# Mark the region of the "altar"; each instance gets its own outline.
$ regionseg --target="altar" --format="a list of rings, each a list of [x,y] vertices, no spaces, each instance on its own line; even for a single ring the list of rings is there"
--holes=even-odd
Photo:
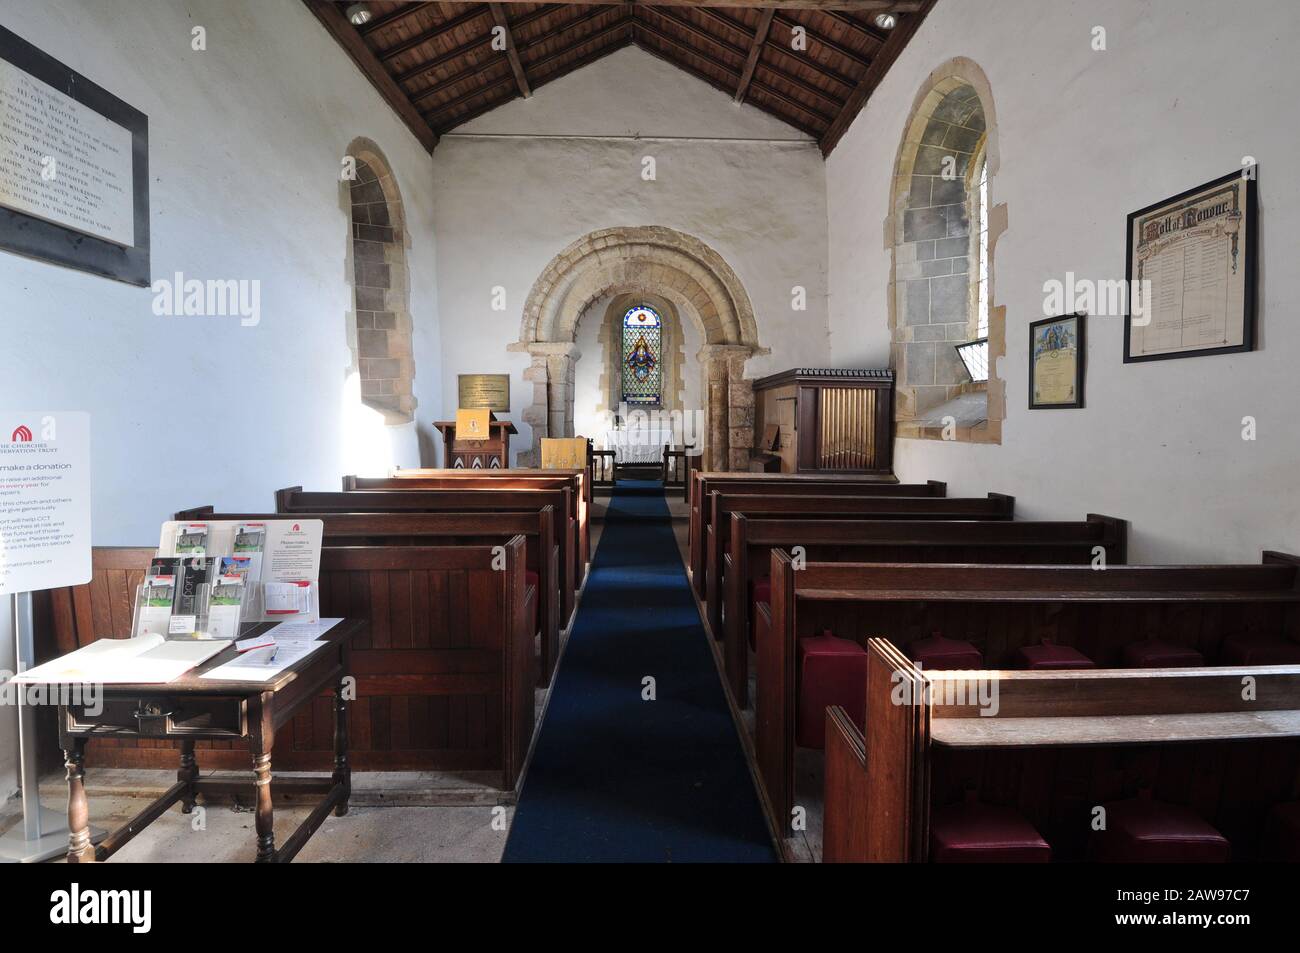
[[[615,465],[638,464],[662,464],[664,448],[676,449],[672,428],[631,428],[608,430],[605,435],[605,449],[615,451]]]

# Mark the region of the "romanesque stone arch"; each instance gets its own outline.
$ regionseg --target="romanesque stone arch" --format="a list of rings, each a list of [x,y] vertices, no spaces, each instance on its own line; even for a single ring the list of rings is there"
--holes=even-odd
[[[717,252],[695,237],[660,225],[602,229],[581,237],[555,256],[536,280],[524,303],[519,340],[510,349],[529,352],[533,361],[525,376],[534,385],[532,404],[523,411],[522,419],[533,428],[534,446],[520,455],[521,465],[532,465],[541,436],[573,436],[574,362],[581,356],[574,342],[579,319],[591,304],[606,295],[628,293],[658,295],[672,302],[682,318],[694,321],[706,343],[699,353],[706,416],[704,466],[713,470],[745,467],[752,446],[753,388],[743,375],[746,360],[761,351],[752,304],[735,271]]]

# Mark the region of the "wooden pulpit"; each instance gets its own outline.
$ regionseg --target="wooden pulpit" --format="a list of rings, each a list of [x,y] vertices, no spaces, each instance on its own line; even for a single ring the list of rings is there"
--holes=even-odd
[[[509,469],[509,438],[518,431],[512,422],[497,420],[494,414],[490,414],[488,424],[489,431],[484,439],[458,439],[456,421],[438,421],[433,424],[443,436],[444,446],[443,467],[455,469]]]

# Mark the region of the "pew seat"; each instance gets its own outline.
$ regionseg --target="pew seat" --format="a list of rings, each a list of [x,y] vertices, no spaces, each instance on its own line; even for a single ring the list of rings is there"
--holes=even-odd
[[[1153,639],[1127,644],[1123,650],[1123,659],[1124,667],[1133,668],[1180,668],[1204,666],[1206,662],[1201,653],[1187,646]]]
[[[1015,654],[1020,668],[1028,670],[1068,670],[1097,668],[1095,664],[1088,656],[1071,646],[1045,641],[1037,645],[1022,646],[1017,649]]]
[[[1106,829],[1092,833],[1091,860],[1109,863],[1227,863],[1231,854],[1231,846],[1223,835],[1189,808],[1141,796],[1105,805]]]
[[[933,671],[983,669],[983,657],[977,648],[968,641],[949,639],[937,632],[929,638],[916,641],[911,645],[908,653],[911,659],[925,670]]]
[[[1051,848],[1034,827],[1013,809],[974,801],[964,801],[935,810],[931,824],[931,859],[937,863],[1048,863],[1051,859]]]
[[[867,653],[861,645],[851,640],[838,638],[828,631],[819,636],[800,639],[800,677],[799,702],[795,742],[802,747],[825,749],[825,711],[828,706],[839,705],[859,726],[865,722],[865,702]]]
[[[1260,634],[1238,634],[1225,638],[1222,648],[1220,663],[1224,665],[1251,665],[1300,664],[1300,645],[1280,637]]]

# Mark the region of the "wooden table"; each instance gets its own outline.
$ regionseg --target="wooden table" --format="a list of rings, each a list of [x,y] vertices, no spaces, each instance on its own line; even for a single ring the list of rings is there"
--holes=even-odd
[[[84,704],[59,705],[60,744],[64,752],[68,785],[69,863],[104,861],[179,801],[185,814],[193,810],[197,796],[253,791],[256,804],[257,862],[289,862],[332,810],[337,817],[347,813],[350,790],[347,702],[344,689],[349,673],[349,644],[369,626],[364,619],[345,619],[328,630],[320,640],[326,644],[266,681],[228,681],[198,677],[238,656],[233,647],[166,684],[114,684],[104,686],[98,714],[89,714]],[[110,833],[97,845],[92,845],[84,780],[84,753],[89,738],[106,737],[180,740],[180,763],[176,783],[130,821]],[[323,690],[334,689],[334,762],[331,776],[285,779],[277,782],[277,789],[325,796],[279,850],[275,846],[271,789],[273,741],[276,731]],[[200,740],[230,741],[248,739],[254,778],[200,778],[194,743]],[[268,624],[254,631],[254,635],[272,627]]]

